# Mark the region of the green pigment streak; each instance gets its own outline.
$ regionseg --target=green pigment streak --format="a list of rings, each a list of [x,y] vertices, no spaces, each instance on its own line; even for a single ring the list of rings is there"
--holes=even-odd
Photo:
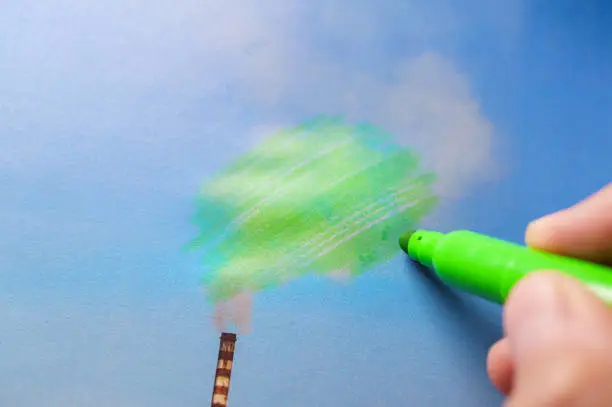
[[[203,188],[199,197],[199,208],[195,219],[201,234],[191,246],[204,250],[206,271],[204,280],[210,300],[214,302],[228,299],[245,291],[256,291],[276,286],[309,273],[326,274],[341,271],[355,276],[398,254],[397,236],[416,225],[435,206],[437,199],[431,189],[436,176],[422,171],[417,157],[413,152],[394,143],[392,137],[371,125],[348,125],[339,119],[323,117],[312,120],[293,129],[282,131],[266,140],[209,181]]]

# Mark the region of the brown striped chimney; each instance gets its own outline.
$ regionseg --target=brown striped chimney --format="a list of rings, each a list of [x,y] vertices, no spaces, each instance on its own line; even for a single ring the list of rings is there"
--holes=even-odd
[[[220,343],[218,359],[212,396],[211,407],[226,407],[228,398],[231,373],[234,355],[235,345],[237,338],[236,334],[230,333],[222,333],[220,339]]]

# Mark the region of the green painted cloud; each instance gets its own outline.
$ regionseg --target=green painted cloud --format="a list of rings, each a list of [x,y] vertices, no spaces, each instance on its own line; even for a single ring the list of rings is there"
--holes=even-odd
[[[340,271],[355,276],[398,254],[397,235],[413,227],[435,206],[437,199],[432,191],[435,175],[421,171],[417,157],[413,152],[394,143],[391,136],[369,124],[351,125],[340,119],[321,117],[274,135],[245,155],[205,184],[198,199],[198,212],[195,218],[200,234],[191,246],[205,251],[205,284],[210,301],[216,302],[229,299],[243,292],[252,292],[275,286],[309,273],[328,274]]]

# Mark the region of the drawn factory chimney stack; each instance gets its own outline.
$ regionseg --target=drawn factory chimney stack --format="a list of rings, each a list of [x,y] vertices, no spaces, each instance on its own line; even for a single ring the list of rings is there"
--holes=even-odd
[[[226,407],[228,398],[231,373],[234,355],[235,345],[237,338],[236,334],[230,333],[222,333],[220,339],[220,343],[218,359],[214,384],[211,407]]]

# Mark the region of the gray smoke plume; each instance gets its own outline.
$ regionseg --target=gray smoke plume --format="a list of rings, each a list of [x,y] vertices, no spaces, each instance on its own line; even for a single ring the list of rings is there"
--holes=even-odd
[[[245,334],[251,332],[251,323],[253,299],[251,293],[244,292],[229,300],[218,302],[215,307],[213,318],[215,326],[220,332],[228,331],[234,331],[239,334]]]

